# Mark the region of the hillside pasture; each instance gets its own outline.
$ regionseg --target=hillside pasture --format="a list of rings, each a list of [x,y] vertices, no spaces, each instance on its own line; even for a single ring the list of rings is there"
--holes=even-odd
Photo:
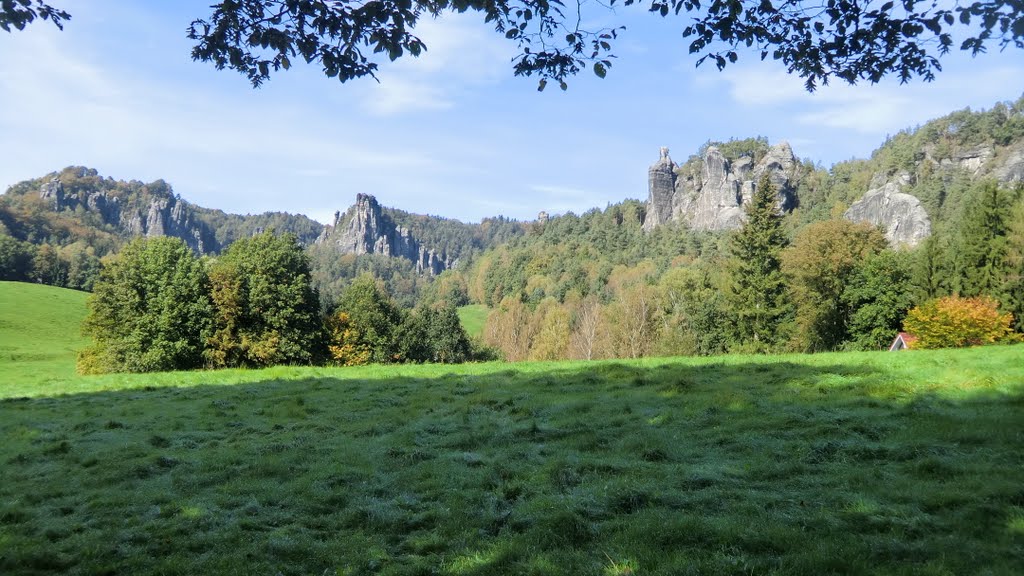
[[[478,339],[482,337],[487,317],[490,310],[487,306],[479,304],[460,306],[457,310],[458,315],[463,328],[469,337]]]
[[[87,293],[63,288],[19,282],[0,282],[0,394],[19,394],[47,388],[49,382],[66,381],[74,377],[77,351],[84,347],[87,341],[81,334],[80,325],[86,314]]]
[[[626,361],[373,367],[345,369],[289,368],[68,378],[34,394],[21,387],[3,388],[0,413],[0,574],[18,574],[489,574],[1024,574],[1024,346],[949,351]]]

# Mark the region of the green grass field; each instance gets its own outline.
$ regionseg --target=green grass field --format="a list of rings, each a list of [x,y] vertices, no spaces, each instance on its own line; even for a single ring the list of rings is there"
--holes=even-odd
[[[270,574],[613,575],[636,574],[1023,574],[1024,555],[1024,345],[952,351],[625,361],[340,368],[299,368],[53,378],[30,385],[6,381],[0,399],[0,574]]]
[[[76,352],[87,344],[80,332],[80,322],[85,317],[87,293],[48,286],[14,282],[0,282],[0,381],[5,389],[45,386],[53,380],[66,380],[75,374]]]
[[[457,308],[457,312],[461,323],[468,336],[472,338],[478,338],[482,336],[485,322],[489,311],[486,305],[468,305]]]

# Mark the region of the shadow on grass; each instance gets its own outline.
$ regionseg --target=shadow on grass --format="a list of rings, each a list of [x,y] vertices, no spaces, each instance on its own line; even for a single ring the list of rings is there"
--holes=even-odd
[[[13,574],[56,573],[506,574],[963,573],[1024,573],[1024,493],[1019,432],[1024,426],[1021,391],[937,381],[922,367],[923,382],[902,382],[903,376],[880,367],[769,362],[639,366],[608,361],[579,367],[354,379],[315,375],[222,386],[159,387],[0,402],[0,573]]]

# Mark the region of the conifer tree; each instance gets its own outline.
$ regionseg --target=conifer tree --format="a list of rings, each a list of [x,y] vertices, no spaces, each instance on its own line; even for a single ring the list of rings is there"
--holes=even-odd
[[[916,293],[915,298],[922,301],[949,294],[951,290],[949,286],[952,274],[950,267],[950,260],[947,256],[948,244],[941,234],[933,233],[913,252],[914,258],[910,281]]]
[[[746,221],[732,239],[730,245],[730,261],[731,282],[730,301],[738,345],[758,351],[768,351],[776,348],[783,338],[779,328],[791,312],[791,306],[787,303],[785,280],[781,270],[780,253],[787,243],[782,228],[782,218],[778,212],[776,188],[766,176],[761,178],[746,208]]]
[[[957,288],[961,295],[967,297],[985,295],[1001,299],[1007,273],[1006,252],[1006,236],[1010,204],[1008,194],[999,188],[997,182],[987,181],[977,188],[971,203],[967,208],[960,229],[958,250],[956,258]]]
[[[1006,259],[1007,269],[1006,282],[1004,290],[1005,297],[1004,309],[1012,313],[1015,320],[1014,327],[1018,332],[1024,332],[1024,195],[1015,204],[1010,214],[1006,240],[1007,250]]]

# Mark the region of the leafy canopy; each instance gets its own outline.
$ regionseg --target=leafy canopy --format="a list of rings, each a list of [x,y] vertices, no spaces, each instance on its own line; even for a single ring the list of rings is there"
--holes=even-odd
[[[311,286],[309,262],[301,246],[293,234],[276,235],[271,232],[263,232],[252,237],[236,241],[211,267],[212,297],[216,312],[214,324],[215,332],[208,342],[206,354],[212,366],[268,366],[278,364],[306,364],[318,362],[325,353],[319,310],[319,297]]]
[[[588,28],[585,23],[608,19],[597,11],[614,10],[616,3],[566,3],[561,0],[372,0],[364,2],[319,0],[225,0],[212,6],[212,14],[192,21],[187,36],[196,42],[192,52],[193,59],[242,72],[256,87],[296,59],[321,65],[325,74],[343,81],[376,74],[379,53],[393,61],[406,55],[418,56],[428,47],[412,32],[420,19],[452,12],[478,12],[520,50],[513,60],[514,75],[538,76],[541,91],[550,79],[566,89],[566,79],[587,68],[604,78],[614,56],[611,44],[625,27]],[[644,6],[649,12],[663,17],[685,13],[692,18],[682,31],[690,53],[698,55],[697,65],[710,60],[720,69],[738,60],[741,52],[748,50],[781,62],[804,80],[808,91],[835,78],[851,83],[862,81],[876,82],[893,73],[905,82],[917,76],[930,81],[941,68],[939,58],[958,45],[954,34],[962,35],[958,48],[976,55],[991,46],[1024,48],[1024,3],[1019,0],[980,0],[960,6],[926,0],[826,0],[822,2],[783,0],[617,0],[623,6]],[[41,0],[3,0],[0,4],[0,28],[21,30],[36,18],[50,20],[59,27],[71,16]]]
[[[89,301],[89,312],[83,324],[83,332],[93,340],[92,345],[82,352],[79,359],[79,371],[84,373],[165,371],[197,368],[201,366],[204,342],[210,331],[211,304],[208,294],[209,281],[203,265],[180,238],[159,237],[148,239],[138,239],[128,244],[115,261],[102,270]]]

